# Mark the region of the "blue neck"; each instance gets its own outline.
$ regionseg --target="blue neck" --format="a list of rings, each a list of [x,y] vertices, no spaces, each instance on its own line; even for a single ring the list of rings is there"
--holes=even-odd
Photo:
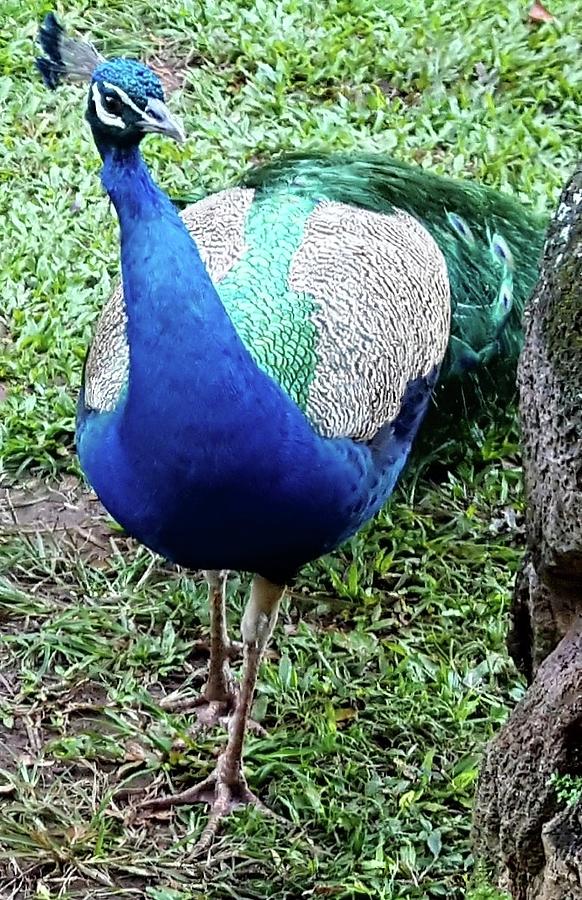
[[[158,423],[155,430],[160,431],[160,414],[163,409],[165,421],[176,425],[197,416],[201,433],[211,434],[213,426],[224,428],[224,419],[217,415],[217,406],[231,402],[237,409],[236,420],[244,420],[245,407],[250,401],[245,385],[252,384],[255,398],[262,397],[265,406],[277,406],[274,383],[259,371],[232,325],[201,259],[196,246],[170,200],[154,182],[137,146],[117,147],[98,145],[103,158],[102,182],[117,211],[121,234],[121,260],[127,319],[127,334],[130,351],[129,382],[123,417],[146,435],[152,433],[152,419]]]
[[[103,161],[101,180],[104,188],[112,201],[118,215],[123,236],[124,225],[130,225],[132,221],[138,219],[145,214],[149,217],[158,209],[171,205],[167,197],[156,185],[142,157],[138,144],[120,145],[102,142],[96,137],[97,146]]]

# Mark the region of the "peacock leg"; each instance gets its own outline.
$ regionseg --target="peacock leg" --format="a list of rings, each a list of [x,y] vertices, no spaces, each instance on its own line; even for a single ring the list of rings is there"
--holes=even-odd
[[[230,660],[237,653],[228,636],[226,621],[226,588],[228,572],[224,571],[205,571],[204,575],[208,584],[208,599],[210,611],[210,650],[208,676],[201,695],[193,700],[170,700],[163,704],[165,709],[174,712],[194,712],[196,716],[195,728],[210,727],[224,721],[236,706],[236,695],[230,670]]]
[[[226,622],[226,587],[228,572],[224,571],[206,571],[204,574],[209,586],[210,626],[210,653],[208,678],[203,690],[202,696],[204,700],[210,702],[231,703],[235,700],[229,663],[231,651]]]
[[[180,793],[144,802],[141,808],[156,811],[178,805],[188,805],[198,802],[204,802],[210,804],[210,818],[197,847],[200,852],[209,846],[222,818],[239,806],[255,805],[268,814],[273,815],[249,789],[242,768],[244,740],[253,699],[260,662],[275,625],[284,588],[274,584],[259,576],[255,576],[252,586],[251,595],[244,614],[241,627],[243,641],[244,667],[242,684],[236,709],[229,723],[229,736],[226,748],[219,758],[214,771],[200,783]]]
[[[233,641],[228,637],[226,621],[226,586],[228,578],[228,570],[204,570],[203,574],[208,585],[208,601],[210,613],[210,641],[203,639],[194,643],[194,650],[210,653],[209,680],[212,680],[212,670],[218,671],[224,668],[222,660],[226,658],[226,663],[242,656],[242,643],[238,641]],[[227,672],[229,682],[230,677]]]
[[[192,727],[194,731],[219,725],[228,725],[228,719],[237,705],[237,691],[234,686],[230,668],[230,661],[244,650],[244,645],[230,640],[227,633],[226,614],[226,586],[229,572],[205,570],[204,575],[208,584],[208,599],[210,611],[210,642],[206,646],[209,650],[209,666],[207,680],[199,697],[185,700],[170,700],[163,703],[164,709],[172,712],[195,713],[195,721]],[[248,728],[263,737],[266,733],[261,724],[249,719]]]

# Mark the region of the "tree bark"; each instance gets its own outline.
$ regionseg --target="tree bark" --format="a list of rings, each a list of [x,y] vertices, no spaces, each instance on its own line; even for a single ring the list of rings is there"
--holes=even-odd
[[[519,367],[520,405],[525,486],[528,502],[526,555],[516,585],[508,649],[530,683],[526,696],[516,707],[506,725],[487,747],[478,787],[474,829],[476,851],[496,867],[500,884],[518,900],[582,900],[582,800],[568,806],[559,800],[549,780],[553,774],[582,776],[582,165],[564,191],[546,242],[540,278],[526,314],[525,343]]]

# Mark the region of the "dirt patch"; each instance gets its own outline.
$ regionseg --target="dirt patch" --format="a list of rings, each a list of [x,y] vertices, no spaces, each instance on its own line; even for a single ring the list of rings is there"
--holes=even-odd
[[[11,727],[7,728],[2,727],[0,730],[0,768],[9,771],[13,770],[19,762],[32,757],[30,741],[30,736],[22,718],[15,718]],[[5,793],[2,786],[2,780],[0,775],[0,797]]]
[[[160,78],[166,93],[170,94],[183,87],[187,79],[189,70],[200,66],[204,61],[202,57],[193,50],[184,56],[179,54],[176,48],[166,47],[147,59],[148,64]]]
[[[0,491],[0,533],[5,537],[9,535],[42,535],[46,542],[62,548],[67,547],[73,549],[88,562],[106,558],[111,552],[111,540],[113,533],[108,521],[107,514],[95,495],[85,487],[72,475],[53,485],[37,480],[33,480],[18,488],[6,488]]]
[[[46,738],[45,732],[42,726],[41,717],[37,714],[14,715],[4,719],[5,724],[0,723],[0,801],[11,796],[13,789],[10,780],[6,778],[5,773],[14,773],[22,766],[38,766],[43,767],[50,764],[44,760],[43,748]],[[19,713],[17,708],[12,711]]]

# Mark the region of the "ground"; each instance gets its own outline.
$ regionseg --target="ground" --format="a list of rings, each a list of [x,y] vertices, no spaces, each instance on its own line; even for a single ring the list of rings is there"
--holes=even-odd
[[[469,835],[474,785],[482,747],[524,690],[505,652],[506,614],[523,543],[521,478],[512,410],[443,451],[439,463],[406,480],[387,509],[341,552],[306,569],[286,602],[269,659],[263,664],[255,712],[270,736],[248,740],[247,769],[251,786],[290,823],[288,829],[253,812],[235,814],[202,864],[191,852],[205,818],[198,808],[144,821],[134,810],[140,797],[207,773],[225,735],[195,735],[188,717],[165,712],[164,697],[193,693],[203,679],[203,659],[194,646],[207,627],[205,592],[199,578],[176,571],[120,534],[79,482],[71,434],[82,361],[97,311],[110,290],[118,270],[115,222],[98,184],[98,161],[82,119],[84,88],[45,92],[32,67],[32,37],[47,3],[3,0],[0,42],[0,206],[4,233],[0,249],[0,428],[5,488],[0,498],[0,897],[5,898],[274,898],[492,898],[473,871]],[[70,28],[90,32],[104,52],[146,56],[162,71],[191,139],[182,147],[151,138],[145,152],[163,186],[196,196],[231,182],[245,167],[281,148],[308,147],[377,150],[501,187],[537,208],[550,208],[580,151],[581,17],[574,3],[552,0],[553,23],[532,22],[521,3],[437,0],[282,2],[105,1],[62,8]],[[237,628],[247,580],[233,577],[229,594],[233,631]]]

